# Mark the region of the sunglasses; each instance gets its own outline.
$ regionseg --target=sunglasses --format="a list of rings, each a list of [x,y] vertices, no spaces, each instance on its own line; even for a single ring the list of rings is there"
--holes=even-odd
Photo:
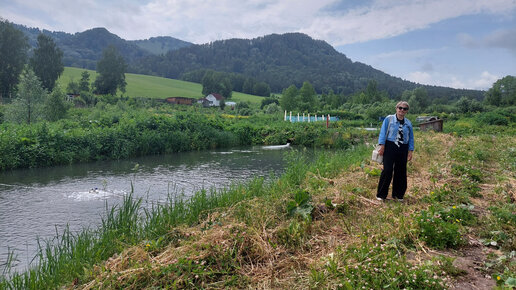
[[[407,107],[398,107],[399,110],[407,111],[410,109]]]

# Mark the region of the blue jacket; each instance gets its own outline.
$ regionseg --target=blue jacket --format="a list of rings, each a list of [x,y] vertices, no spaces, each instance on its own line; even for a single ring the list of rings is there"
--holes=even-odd
[[[378,141],[378,144],[385,144],[386,140],[393,142],[395,141],[397,135],[397,131],[399,127],[399,123],[395,115],[388,115],[384,120],[381,129]],[[403,136],[409,137],[403,139],[403,144],[408,144],[409,151],[414,151],[414,140],[413,127],[411,122],[406,117],[403,127]],[[389,130],[388,134],[387,132],[388,128]]]

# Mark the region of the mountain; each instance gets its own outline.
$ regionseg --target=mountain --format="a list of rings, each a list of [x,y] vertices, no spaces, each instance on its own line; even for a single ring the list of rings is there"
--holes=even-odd
[[[421,85],[394,77],[363,63],[354,62],[325,42],[320,40],[315,40],[307,35],[299,33],[287,33],[282,35],[274,34],[252,39],[236,39],[222,40],[200,45],[194,45],[176,50],[170,51],[165,55],[147,57],[139,61],[137,65],[141,73],[150,73],[169,78],[180,78],[189,72],[205,69],[241,74],[269,84],[273,92],[278,92],[294,83],[299,89],[304,81],[309,81],[319,93],[331,89],[337,93],[350,94],[363,91],[371,80],[376,81],[378,90],[386,91],[392,98],[400,96],[406,90],[413,90]],[[445,96],[449,99],[457,99],[463,96],[479,99],[483,98],[483,92],[472,90],[459,90],[450,88],[433,86],[424,86],[427,90],[429,96],[433,98]]]
[[[175,50],[192,45],[192,43],[171,37],[165,37],[162,36],[158,37],[154,37],[144,40],[128,41],[135,44],[139,47],[153,54],[158,55],[164,54],[171,50]]]
[[[322,40],[314,40],[310,36],[299,33],[273,34],[253,39],[235,39],[221,40],[199,45],[194,44],[170,37],[155,37],[145,40],[127,41],[103,28],[96,28],[73,34],[36,29],[18,25],[18,28],[26,34],[32,47],[36,46],[37,34],[42,33],[50,35],[64,52],[64,66],[94,69],[102,54],[103,49],[109,45],[116,46],[128,64],[129,72],[179,79],[194,75],[198,77],[188,80],[200,82],[204,71],[208,69],[235,75],[258,82],[266,82],[273,92],[279,92],[293,84],[300,88],[305,81],[310,82],[318,92],[326,92],[330,90],[347,95],[363,91],[371,81],[375,81],[378,90],[387,92],[391,98],[399,97],[406,90],[412,90],[418,87],[424,87],[431,99],[442,98],[447,101],[458,99],[463,96],[478,99],[483,99],[483,91],[463,90],[434,86],[425,86],[394,77],[363,63],[354,62]]]
[[[20,25],[15,26],[26,34],[29,40],[29,44],[33,49],[37,44],[37,36],[41,33],[51,36],[55,41],[58,46],[63,52],[63,62],[65,66],[76,67],[90,69],[95,69],[97,61],[101,58],[103,50],[110,45],[114,45],[119,51],[130,66],[138,60],[153,54],[162,54],[171,49],[176,49],[192,45],[190,43],[170,37],[158,37],[145,40],[127,41],[110,32],[104,28],[96,28],[73,34],[61,32],[53,32],[46,30],[42,30],[35,28],[30,28]]]

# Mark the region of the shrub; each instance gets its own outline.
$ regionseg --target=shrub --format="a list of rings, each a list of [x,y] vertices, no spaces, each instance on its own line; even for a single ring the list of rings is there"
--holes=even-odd
[[[491,125],[497,125],[504,126],[508,125],[508,118],[504,117],[504,116],[494,112],[486,112],[488,113],[477,114],[475,117],[476,121],[481,124],[486,125],[484,124]]]

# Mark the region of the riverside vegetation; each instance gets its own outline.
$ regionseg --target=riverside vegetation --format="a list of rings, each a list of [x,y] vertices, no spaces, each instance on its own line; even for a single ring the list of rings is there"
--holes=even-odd
[[[66,230],[53,240],[41,244],[40,264],[24,273],[10,273],[7,264],[0,280],[0,288],[27,289],[58,288],[79,289],[230,288],[267,288],[394,289],[507,288],[516,287],[516,147],[514,120],[509,118],[508,126],[488,125],[473,116],[469,119],[450,120],[445,133],[416,132],[417,149],[408,169],[409,189],[405,203],[390,202],[380,203],[374,199],[380,166],[369,162],[371,146],[358,143],[333,153],[322,153],[315,162],[309,163],[296,152],[290,153],[288,170],[281,176],[267,181],[257,178],[244,184],[235,184],[219,191],[200,191],[188,200],[179,195],[169,197],[169,203],[145,211],[141,206],[142,200],[127,196],[119,206],[109,209],[98,228],[75,233]],[[362,135],[361,141],[375,143],[376,135]],[[211,123],[219,118],[209,117]]]

